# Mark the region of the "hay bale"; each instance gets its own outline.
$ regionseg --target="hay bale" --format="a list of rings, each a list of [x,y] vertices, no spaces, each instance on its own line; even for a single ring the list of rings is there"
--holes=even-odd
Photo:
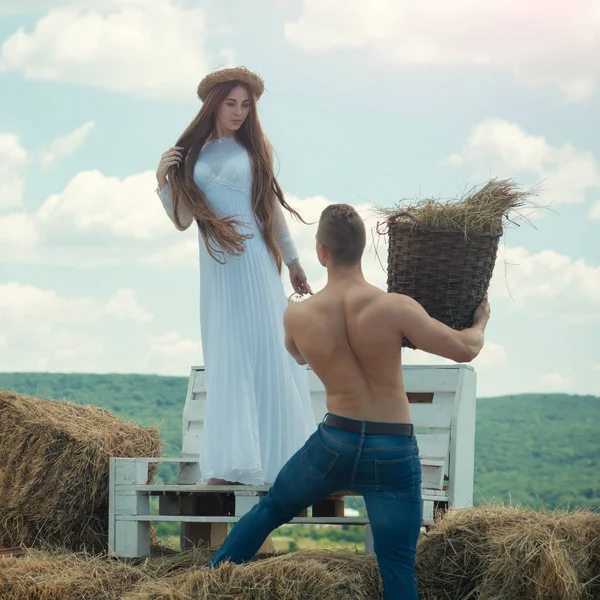
[[[182,585],[170,580],[142,585],[136,592],[127,596],[124,600],[139,600],[151,598],[155,600],[187,600],[191,598],[215,599],[260,600],[380,600],[382,593],[381,579],[375,558],[348,551],[323,551],[305,550],[238,565],[226,563],[217,568],[207,572],[196,570],[190,573]]]
[[[432,317],[457,330],[471,327],[473,312],[488,290],[496,260],[498,245],[505,223],[518,220],[513,213],[527,205],[526,198],[534,192],[520,190],[513,180],[492,180],[478,189],[471,190],[462,198],[445,201],[429,199],[411,204],[402,204],[391,209],[379,209],[379,214],[385,218],[379,233],[389,238],[387,280],[388,292],[405,294],[417,300]],[[403,347],[415,348],[408,339],[403,339]]]
[[[122,563],[84,554],[55,554],[39,551],[29,551],[24,558],[0,558],[0,599],[5,600],[74,600],[78,599],[95,600],[116,600],[122,598],[123,594],[135,588],[144,576],[140,569]]]
[[[426,598],[451,598],[455,600],[470,598],[484,598],[488,600],[590,600],[598,597],[594,579],[594,564],[600,544],[600,515],[589,511],[563,512],[538,512],[524,508],[486,506],[467,510],[450,511],[420,540],[417,555],[417,581]]]
[[[122,600],[138,590],[140,586],[157,585],[163,590],[177,585],[182,586],[190,572],[207,563],[211,555],[206,548],[194,549],[183,552],[176,552],[154,547],[152,556],[144,560],[122,561],[104,556],[81,553],[70,553],[54,550],[28,550],[24,558],[0,558],[0,599],[5,600]],[[145,593],[137,598],[147,599],[152,597]]]
[[[0,390],[0,546],[29,546],[52,545],[73,550],[106,551],[108,527],[108,478],[110,457],[158,457],[161,453],[161,441],[155,429],[124,421],[107,410],[92,406],[85,406],[66,401],[45,400],[22,395],[6,390]]]
[[[600,600],[600,514],[586,510],[574,510],[576,511],[547,513],[547,526],[568,550],[583,589],[583,600]]]
[[[0,598],[8,600],[55,600],[84,598],[90,600],[187,600],[198,598],[229,600],[380,600],[382,593],[381,579],[375,557],[348,551],[301,551],[253,561],[242,565],[225,564],[208,572],[200,570],[209,560],[213,550],[202,547],[182,552],[156,548],[150,558],[126,563],[92,555],[28,552],[27,558],[0,558]],[[598,600],[598,559],[600,555],[600,514],[585,511],[540,513],[522,508],[486,506],[467,510],[450,511],[420,540],[417,551],[417,580],[421,600]]]

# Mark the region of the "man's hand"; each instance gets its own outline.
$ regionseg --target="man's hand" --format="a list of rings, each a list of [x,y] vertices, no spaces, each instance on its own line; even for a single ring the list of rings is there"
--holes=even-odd
[[[486,325],[489,320],[491,312],[489,303],[488,298],[488,294],[486,293],[481,302],[476,309],[473,316],[473,326],[477,326],[485,328]]]
[[[307,281],[306,275],[298,259],[288,265],[290,280],[294,291],[301,296],[313,293]]]

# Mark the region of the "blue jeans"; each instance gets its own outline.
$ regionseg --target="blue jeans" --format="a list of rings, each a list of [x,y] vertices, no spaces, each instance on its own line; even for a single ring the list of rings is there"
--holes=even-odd
[[[222,546],[211,559],[210,566],[215,566],[224,561],[240,563],[252,558],[272,531],[296,517],[300,512],[326,496],[337,492],[348,491],[359,493],[364,497],[373,535],[374,547],[382,577],[385,600],[418,600],[415,578],[415,553],[422,520],[421,471],[416,438],[411,436],[365,434],[363,420],[360,434],[322,424],[303,446],[283,467],[269,491],[234,527]]]

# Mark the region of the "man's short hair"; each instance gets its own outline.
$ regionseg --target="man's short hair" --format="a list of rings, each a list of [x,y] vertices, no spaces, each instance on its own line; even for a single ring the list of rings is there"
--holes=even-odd
[[[331,257],[334,266],[354,266],[360,263],[366,243],[366,233],[364,223],[357,211],[351,206],[347,204],[331,204],[323,210],[320,218],[317,236],[318,242],[327,248]]]

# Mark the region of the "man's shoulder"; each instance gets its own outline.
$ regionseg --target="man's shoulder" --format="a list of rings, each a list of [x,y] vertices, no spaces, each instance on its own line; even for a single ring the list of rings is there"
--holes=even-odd
[[[290,302],[287,307],[285,314],[287,319],[295,319],[299,315],[303,314],[308,310],[310,310],[310,304],[313,300],[313,295],[305,300]]]
[[[398,314],[410,309],[410,308],[415,302],[413,299],[406,295],[397,293],[385,292],[374,297],[374,304],[378,311],[393,314],[398,316]]]

